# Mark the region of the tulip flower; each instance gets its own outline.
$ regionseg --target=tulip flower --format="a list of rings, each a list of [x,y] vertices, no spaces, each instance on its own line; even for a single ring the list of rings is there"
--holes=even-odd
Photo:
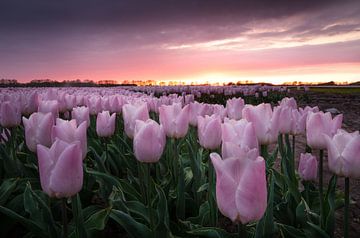
[[[189,124],[193,126],[197,126],[198,119],[196,118],[199,116],[205,116],[206,110],[205,112],[207,105],[203,103],[199,103],[195,101],[196,102],[191,102],[189,105]]]
[[[340,129],[342,122],[343,116],[344,115],[340,114],[333,118],[329,112],[325,113],[321,112],[314,113],[310,112],[308,115],[306,123],[306,133],[307,143],[311,148],[316,149],[325,149],[327,145],[325,140],[324,135],[325,134],[331,137],[335,134],[338,129]]]
[[[328,162],[329,170],[339,176],[354,178],[360,178],[360,138],[359,131],[349,133],[343,130],[339,129],[336,134],[332,138],[324,133],[324,138],[326,142],[328,153]]]
[[[300,158],[298,169],[298,172],[301,178],[305,181],[315,181],[317,177],[318,161],[317,163],[316,157],[309,153],[301,153]]]
[[[241,98],[233,98],[226,101],[226,109],[228,118],[236,120],[238,120],[242,118],[242,111],[244,107],[245,104],[243,99]]]
[[[57,100],[51,100],[47,101],[40,101],[38,108],[38,112],[41,112],[46,113],[51,112],[54,118],[54,120],[59,117],[59,104]]]
[[[153,163],[157,162],[160,158],[162,154],[166,144],[166,136],[164,131],[162,125],[160,125],[156,122],[148,118],[145,122],[140,120],[136,120],[134,136],[133,145],[135,157],[141,162],[149,163]]]
[[[206,115],[205,117],[198,116],[198,133],[199,143],[202,147],[206,149],[213,150],[219,147],[221,143],[221,121],[220,117],[214,114],[215,115],[209,116]]]
[[[274,108],[274,114],[279,114],[279,118],[281,118],[281,123],[279,123],[279,133],[284,134],[289,134],[292,129],[296,123],[294,120],[294,118],[292,116],[292,110],[290,107],[284,106],[278,106]]]
[[[57,139],[63,140],[64,141],[68,143],[72,143],[76,141],[80,141],[80,147],[82,151],[82,156],[83,160],[86,156],[87,152],[87,122],[82,122],[77,128],[76,120],[66,121],[68,120],[63,120],[59,118],[56,119],[56,124],[52,129],[51,137],[53,142]]]
[[[290,98],[286,97],[282,99],[279,103],[280,106],[283,107],[290,107],[292,109],[297,109],[297,104],[296,100],[292,97]]]
[[[110,117],[110,115],[109,111],[104,111],[100,113],[98,113],[96,123],[96,131],[98,136],[103,137],[109,137],[113,135],[115,131],[115,127],[116,113],[113,113]]]
[[[266,179],[265,160],[252,150],[247,153],[245,157],[234,157],[223,159],[216,153],[211,153],[210,157],[216,172],[216,198],[219,210],[225,216],[229,218],[234,222],[240,222],[243,224],[254,221],[260,220],[264,214],[267,206],[267,190]]]
[[[6,102],[2,102],[0,106],[0,124],[2,127],[9,128],[14,127],[20,125],[21,121],[21,115],[20,111],[17,106],[17,105],[9,101],[4,101]]]
[[[24,117],[22,118],[24,126],[25,132],[25,136],[26,144],[30,151],[35,152],[38,144],[48,147],[50,147],[52,143],[51,133],[54,123],[54,119],[52,113],[44,113],[38,112],[32,114],[28,119]]]
[[[90,125],[90,119],[89,108],[84,106],[80,106],[82,107],[77,107],[73,108],[72,112],[71,113],[72,119],[75,119],[77,123],[77,125],[79,125],[83,122],[86,122],[88,128]]]
[[[225,121],[222,125],[222,157],[225,159],[234,155],[232,151],[236,150],[240,150],[246,153],[252,149],[259,149],[259,146],[254,127],[252,123],[242,119],[238,121],[233,120],[225,119]]]
[[[189,124],[189,105],[187,105],[183,108],[181,108],[181,104],[176,103],[168,106],[166,105],[162,105],[159,109],[159,116],[160,124],[163,125],[166,135],[171,138],[181,138],[185,136],[188,130]]]
[[[23,94],[23,97],[21,98],[22,110],[21,109],[22,114],[26,115],[30,115],[32,113],[36,112],[38,108],[39,102],[39,96],[37,92],[36,91],[29,94]]]
[[[89,109],[90,115],[96,115],[101,111],[102,107],[101,102],[101,98],[96,96],[91,96],[93,97],[89,97],[87,101],[87,104],[86,104]]]
[[[266,145],[271,144],[276,142],[279,132],[279,126],[280,122],[279,113],[273,113],[272,109],[270,104],[263,103],[256,106],[250,105],[246,105],[242,112],[243,118],[252,123],[255,129],[255,132],[259,142],[262,145]]]
[[[136,120],[140,120],[145,121],[149,118],[149,114],[148,110],[147,105],[148,104],[144,103],[140,105],[125,104],[122,108],[122,112],[124,123],[124,129],[127,136],[132,139],[134,136],[134,132],[135,128]]]
[[[37,153],[39,168],[41,186],[43,191],[51,197],[62,198],[68,198],[76,194],[81,190],[83,182],[83,173],[82,154],[80,144],[76,142],[70,144],[57,139],[50,148],[48,148],[42,145],[37,145]]]

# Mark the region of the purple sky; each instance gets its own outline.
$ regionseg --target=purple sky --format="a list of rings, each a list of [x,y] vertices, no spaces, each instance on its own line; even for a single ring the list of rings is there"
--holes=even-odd
[[[32,0],[6,0],[0,2],[0,78],[14,78],[20,81],[49,78],[56,80],[79,79],[108,80],[168,80],[221,82],[230,81],[266,81],[276,83],[292,81],[360,81],[360,1],[306,1],[235,1],[225,0],[221,1],[207,0],[198,1],[146,0],[82,0],[78,1]]]

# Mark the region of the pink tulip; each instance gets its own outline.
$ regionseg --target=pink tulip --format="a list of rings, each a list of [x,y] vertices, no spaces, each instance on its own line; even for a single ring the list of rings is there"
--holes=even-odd
[[[343,117],[342,114],[340,114],[333,118],[329,112],[327,113],[319,112],[315,113],[309,112],[306,123],[306,133],[307,143],[311,148],[316,149],[326,149],[326,141],[323,135],[325,134],[332,137],[341,126]]]
[[[22,94],[23,96],[21,99],[22,108],[21,112],[25,115],[29,115],[37,111],[39,103],[39,96],[37,92],[36,91],[29,94]]]
[[[279,133],[279,126],[280,122],[279,113],[273,113],[272,109],[270,104],[263,103],[256,106],[250,105],[246,105],[242,112],[243,118],[252,123],[255,129],[255,132],[257,136],[258,140],[260,144],[265,145],[271,144],[277,142],[277,138]]]
[[[301,153],[300,158],[298,170],[298,172],[300,176],[303,180],[307,181],[312,180],[310,181],[315,181],[317,177],[317,173],[318,163],[316,159],[316,157],[309,153]]]
[[[35,152],[38,144],[45,145],[43,146],[50,147],[52,143],[51,136],[51,134],[52,128],[54,124],[54,119],[51,113],[43,113],[39,112],[37,113],[33,113],[28,119],[24,117],[22,118],[24,126],[25,132],[25,136],[26,144],[30,151]]]
[[[64,141],[68,143],[72,143],[78,141],[80,142],[80,147],[82,151],[82,156],[83,160],[86,156],[87,152],[87,122],[82,122],[77,128],[76,120],[66,121],[68,120],[63,120],[59,118],[56,119],[56,124],[52,129],[51,137],[53,142],[57,139],[63,140]]]
[[[252,123],[249,122],[244,119],[238,121],[225,119],[225,121],[222,125],[222,157],[225,159],[234,155],[230,151],[234,150],[234,147],[240,147],[235,150],[240,150],[246,153],[252,149],[258,149],[259,147],[258,141],[256,135],[255,130]]]
[[[171,138],[181,138],[185,136],[188,130],[189,124],[189,105],[187,105],[183,108],[181,108],[181,104],[173,104],[168,106],[166,105],[162,105],[159,109],[159,114],[160,124],[162,124],[164,128],[164,130],[167,136]]]
[[[83,182],[83,173],[82,154],[79,143],[77,142],[69,144],[60,140],[56,140],[53,145],[49,148],[42,145],[37,145],[37,153],[39,168],[41,186],[43,191],[51,197],[62,198],[68,198],[76,194],[81,190]]]
[[[207,108],[206,104],[203,103],[199,103],[195,101],[189,104],[189,124],[193,126],[197,126],[197,121],[198,123],[197,117],[200,116],[205,116],[206,110]]]
[[[211,153],[210,157],[216,172],[216,197],[219,210],[225,216],[229,218],[234,222],[240,222],[243,224],[254,221],[260,220],[264,214],[267,206],[267,193],[266,180],[265,163],[264,159],[251,151],[243,157],[234,157],[223,159],[216,153]]]
[[[224,106],[219,104],[214,104],[212,105],[213,109],[213,114],[218,115],[221,119],[222,121],[226,116],[227,112]]]
[[[208,116],[207,115],[204,117],[198,116],[198,133],[199,143],[202,147],[206,149],[213,150],[217,148],[221,145],[221,121],[220,117],[216,115]]]
[[[245,105],[244,100],[241,98],[233,98],[226,101],[226,109],[228,118],[236,120],[238,120],[242,118],[242,111]]]
[[[40,101],[38,109],[38,112],[48,113],[48,112],[52,113],[54,120],[59,117],[59,104],[57,100],[52,100],[50,101]]]
[[[147,105],[148,104],[144,103],[140,105],[125,104],[122,108],[122,111],[124,123],[124,127],[126,135],[130,138],[132,139],[134,136],[134,132],[135,128],[136,120],[140,120],[145,121],[149,118],[149,114],[148,110]]]
[[[327,144],[328,156],[328,162],[329,170],[336,174],[336,175],[353,178],[360,178],[360,136],[358,131],[351,133],[347,133],[346,131],[339,129],[332,139],[329,135],[324,135]]]
[[[135,129],[135,133],[133,143],[134,153],[136,158],[141,162],[149,163],[153,163],[157,162],[160,158],[162,154],[166,144],[166,136],[162,126],[156,122],[150,119],[146,121],[136,120]]]
[[[76,104],[76,96],[74,95],[65,94],[64,97],[65,106],[67,110],[71,110]]]
[[[14,127],[20,125],[21,121],[21,115],[20,111],[15,103],[8,101],[4,101],[6,102],[2,102],[0,106],[0,125],[3,127],[7,128]]]
[[[293,109],[287,106],[278,106],[274,108],[274,112],[275,114],[279,114],[279,118],[281,119],[281,123],[279,123],[279,132],[282,134],[288,134],[296,127],[296,123],[298,118],[292,116],[296,116],[297,115],[292,112]]]
[[[113,112],[120,113],[122,110],[123,102],[123,98],[121,96],[117,95],[113,95],[109,97],[109,101],[110,111]]]
[[[98,113],[96,123],[96,131],[98,136],[101,137],[109,137],[113,135],[115,131],[116,113],[113,113],[110,117],[110,115],[109,111],[104,111],[100,113]]]
[[[79,125],[83,122],[86,122],[88,128],[90,125],[90,119],[89,108],[84,106],[80,106],[82,107],[77,107],[73,108],[72,112],[71,113],[72,119],[75,119],[77,123],[77,125]]]
[[[297,109],[297,104],[296,100],[292,97],[290,98],[286,97],[282,99],[279,103],[280,106],[283,107],[290,107],[292,109]]]
[[[102,98],[95,96],[91,96],[93,97],[89,97],[87,101],[87,104],[86,104],[89,109],[90,115],[96,115],[102,110],[101,99]]]

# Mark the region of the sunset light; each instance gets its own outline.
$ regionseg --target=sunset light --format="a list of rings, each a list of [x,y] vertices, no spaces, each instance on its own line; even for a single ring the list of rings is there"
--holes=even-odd
[[[339,83],[360,81],[360,5],[358,1],[304,1],[293,3],[281,1],[269,4],[265,1],[211,1],[206,4],[199,1],[180,1],[176,2],[162,1],[109,1],[105,3],[94,0],[88,1],[45,2],[38,0],[31,3],[16,0],[0,2],[0,79],[15,79],[20,82],[28,82],[35,79],[68,80],[92,80],[96,82],[106,80],[113,80],[119,83],[136,81],[177,82],[183,84],[200,83],[221,84],[231,82],[262,82],[280,84],[294,81],[308,83],[333,81]]]

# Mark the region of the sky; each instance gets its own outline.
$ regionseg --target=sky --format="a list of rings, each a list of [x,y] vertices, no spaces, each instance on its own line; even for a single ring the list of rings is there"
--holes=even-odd
[[[266,82],[278,84],[286,82],[325,82],[329,81],[344,82],[360,81],[360,0],[304,0],[300,1],[270,0],[178,0],[31,0],[0,0],[0,78],[15,79],[21,82],[27,82],[34,79],[71,80],[79,79],[128,81],[139,80],[222,83],[232,81]]]

